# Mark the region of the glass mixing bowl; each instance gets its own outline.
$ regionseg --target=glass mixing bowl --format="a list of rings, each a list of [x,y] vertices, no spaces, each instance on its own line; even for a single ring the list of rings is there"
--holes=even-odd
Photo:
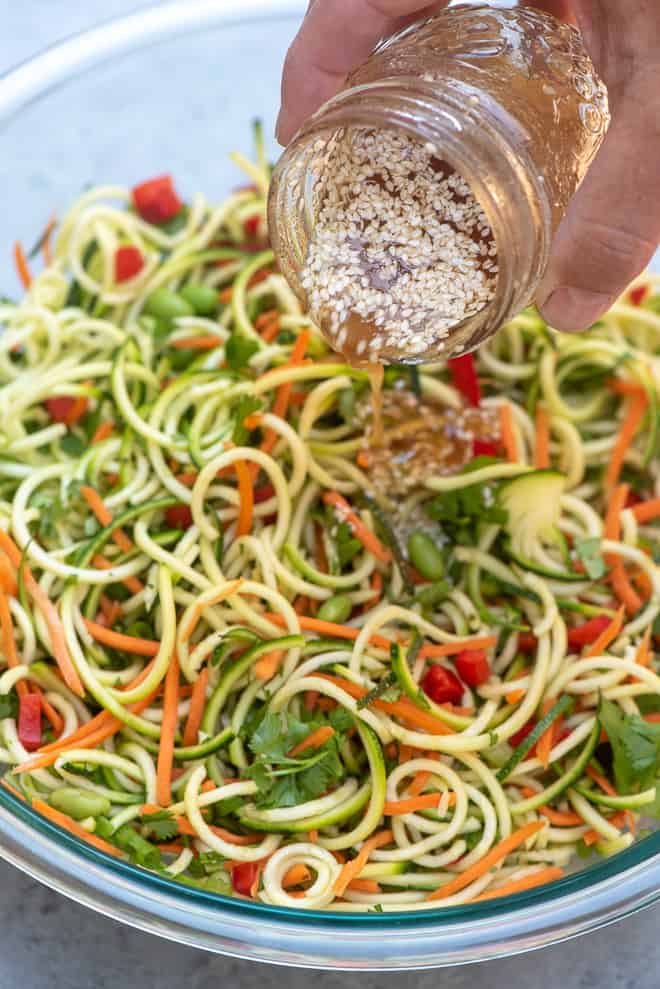
[[[259,114],[271,134],[279,95],[279,74],[284,53],[305,5],[294,0],[185,0],[161,5],[108,24],[59,44],[0,79],[0,165],[4,242],[32,241],[54,210],[60,213],[87,183],[129,183],[170,170],[186,194],[198,189],[218,199],[242,179],[226,157],[234,147],[250,153],[250,119]],[[660,896],[660,833],[652,834],[617,856],[591,865],[546,888],[490,902],[432,912],[352,916],[290,910],[238,901],[191,889],[107,857],[58,829],[0,788],[0,855],[37,879],[81,903],[128,924],[200,948],[273,963],[359,970],[395,970],[458,964],[525,951],[598,928],[655,902]],[[17,288],[6,248],[0,278],[0,291],[15,292]]]

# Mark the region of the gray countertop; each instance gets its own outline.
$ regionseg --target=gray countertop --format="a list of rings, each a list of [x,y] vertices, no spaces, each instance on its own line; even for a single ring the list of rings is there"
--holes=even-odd
[[[281,977],[277,969],[200,953],[127,928],[79,907],[0,862],[0,915],[3,919],[3,950],[0,954],[0,989],[92,989],[145,987],[203,989],[221,983],[248,989]],[[423,973],[413,976],[361,975],[362,986],[412,986],[419,989],[440,985],[457,989],[472,986],[476,978],[492,989],[542,983],[549,989],[657,989],[660,946],[655,927],[660,917],[658,910],[650,910],[597,934],[525,956],[466,968]],[[3,45],[0,49],[0,72],[60,37],[93,24],[96,20],[128,12],[140,6],[135,0],[59,0],[29,0],[21,4],[1,0]],[[319,989],[333,989],[346,984],[351,977],[340,973],[327,973],[314,977]],[[307,986],[310,974],[294,970],[285,976],[290,989]]]

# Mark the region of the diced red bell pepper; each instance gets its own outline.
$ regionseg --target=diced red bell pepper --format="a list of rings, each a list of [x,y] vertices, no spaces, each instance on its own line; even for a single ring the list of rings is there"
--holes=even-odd
[[[122,245],[117,250],[115,254],[115,281],[120,284],[133,278],[143,269],[145,261],[141,251],[135,245]]]
[[[251,896],[252,888],[259,872],[259,867],[258,863],[250,862],[234,864],[231,869],[231,875],[232,887],[236,893],[246,896]]]
[[[180,212],[184,205],[177,193],[171,175],[163,175],[137,185],[132,192],[133,203],[140,216],[147,222],[155,225],[162,224],[170,220]]]
[[[42,743],[41,714],[41,700],[39,695],[35,693],[22,696],[19,701],[18,736],[20,742],[27,751],[31,752],[39,749]]]
[[[497,457],[499,452],[498,445],[496,442],[489,440],[484,440],[477,438],[473,438],[473,448],[472,453],[474,457],[482,456]]]
[[[83,396],[57,396],[45,400],[44,405],[52,422],[65,424],[69,426],[75,425],[86,413],[88,408],[88,400]]]
[[[537,638],[532,633],[520,633],[518,637],[518,649],[521,653],[528,654],[535,652],[538,644]]]
[[[630,490],[627,495],[625,503],[625,508],[630,508],[642,503],[644,499],[634,491]]]
[[[178,504],[167,508],[165,512],[165,518],[167,523],[170,528],[183,530],[191,527],[193,523],[192,513],[190,507],[184,504]]]
[[[254,489],[254,495],[253,497],[254,503],[262,503],[270,499],[275,496],[275,490],[272,484],[266,483]]]
[[[515,747],[525,740],[535,727],[536,723],[534,720],[530,720],[515,733],[508,740],[511,745]]]
[[[251,239],[255,239],[260,231],[261,219],[257,214],[246,219],[243,224],[244,231],[247,237]]]
[[[458,357],[449,359],[448,364],[453,384],[471,407],[479,407],[481,400],[481,390],[473,354],[466,354]]]
[[[647,285],[639,285],[630,291],[629,298],[632,305],[637,306],[641,305],[647,293],[648,289]]]
[[[424,691],[435,703],[459,703],[462,699],[464,692],[464,686],[453,672],[438,664],[433,664],[423,678],[421,684]]]
[[[461,680],[470,687],[477,687],[487,682],[491,675],[491,670],[487,655],[485,650],[466,650],[461,652],[456,656],[455,663],[456,670]]]
[[[568,644],[573,648],[581,648],[586,645],[590,645],[594,643],[605,629],[611,624],[611,618],[605,615],[597,616],[578,626],[567,629]]]

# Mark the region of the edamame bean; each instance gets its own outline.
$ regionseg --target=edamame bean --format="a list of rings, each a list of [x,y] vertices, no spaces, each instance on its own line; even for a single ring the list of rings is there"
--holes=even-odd
[[[194,307],[180,294],[165,288],[157,288],[147,298],[145,303],[144,312],[156,318],[170,321],[180,317],[195,315]]]
[[[426,579],[432,581],[438,581],[444,574],[445,568],[443,555],[429,536],[425,532],[418,531],[411,534],[408,541],[408,554],[410,561],[417,571]]]
[[[106,816],[110,812],[111,806],[110,801],[106,798],[97,794],[70,787],[62,787],[53,791],[49,797],[49,802],[53,807],[77,821],[90,817]]]
[[[211,316],[217,313],[219,306],[218,291],[209,286],[200,284],[187,284],[180,290],[179,294],[188,304],[192,306],[196,314],[200,316]]]
[[[317,617],[321,620],[341,624],[348,620],[351,614],[353,605],[350,597],[345,594],[338,594],[331,597],[322,603],[318,610]]]

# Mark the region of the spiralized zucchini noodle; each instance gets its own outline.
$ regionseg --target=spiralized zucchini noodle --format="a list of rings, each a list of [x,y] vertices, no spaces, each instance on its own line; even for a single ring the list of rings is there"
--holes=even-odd
[[[559,335],[527,308],[474,356],[422,368],[387,367],[383,396],[385,446],[374,448],[368,376],[331,353],[277,270],[266,236],[267,162],[259,139],[256,164],[236,156],[251,182],[214,207],[199,194],[183,206],[168,179],[134,190],[106,186],[85,191],[57,227],[50,261],[34,278],[20,247],[15,251],[26,290],[20,301],[0,303],[0,592],[0,752],[7,786],[56,824],[106,853],[198,888],[282,906],[366,913],[431,909],[512,894],[559,879],[582,855],[615,853],[634,842],[640,818],[657,812],[660,686],[654,649],[660,632],[659,465],[660,279],[645,273],[594,328],[581,335]],[[642,768],[627,743],[631,734],[651,748]]]

